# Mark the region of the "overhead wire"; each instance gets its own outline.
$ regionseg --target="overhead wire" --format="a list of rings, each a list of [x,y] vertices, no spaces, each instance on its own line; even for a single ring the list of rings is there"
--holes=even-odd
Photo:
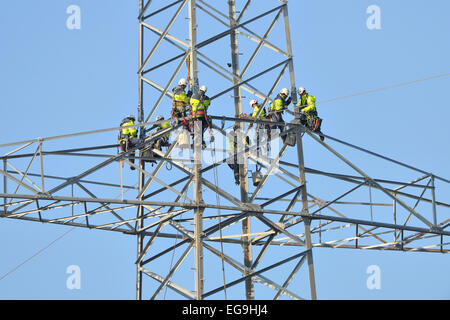
[[[384,91],[390,89],[409,85],[417,83],[426,81],[445,77],[450,75],[450,73],[444,73],[437,75],[419,79],[405,82],[392,85],[369,90],[367,90],[347,95],[316,102],[316,104],[321,104],[328,103],[345,99],[358,96],[364,95],[377,92]]]

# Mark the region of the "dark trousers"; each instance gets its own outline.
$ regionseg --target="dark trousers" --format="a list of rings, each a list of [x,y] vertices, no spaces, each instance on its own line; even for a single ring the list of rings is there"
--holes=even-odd
[[[281,112],[276,112],[271,114],[271,120],[275,122],[284,122]],[[284,125],[272,125],[272,129],[277,129],[277,127],[280,131],[280,135],[285,129]]]
[[[235,181],[236,184],[239,184],[240,179],[239,178],[239,165],[237,160],[237,156],[235,153],[234,155],[231,159],[227,159],[227,163],[229,167],[233,170]]]
[[[191,128],[188,122],[189,121],[184,120],[187,116],[187,112],[185,111],[181,111],[177,109],[172,109],[172,118],[179,120],[184,121],[184,129],[190,131],[191,131]]]
[[[126,152],[136,146],[138,142],[138,140],[136,137],[132,137],[132,138],[125,139],[120,141],[119,143],[120,145],[121,151]],[[130,153],[130,157],[131,156],[129,160],[134,164],[135,151],[133,151]]]

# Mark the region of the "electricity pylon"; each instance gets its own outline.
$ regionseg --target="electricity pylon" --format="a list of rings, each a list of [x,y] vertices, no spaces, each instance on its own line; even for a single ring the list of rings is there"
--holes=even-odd
[[[287,1],[245,1],[239,8],[234,0],[224,1],[181,0],[173,1],[139,0],[138,130],[141,141],[137,147],[126,152],[116,152],[117,145],[99,145],[49,151],[53,142],[63,139],[81,139],[86,135],[110,135],[119,127],[48,138],[43,138],[1,145],[3,166],[2,218],[7,218],[119,232],[137,238],[136,299],[157,299],[169,288],[173,298],[201,299],[214,298],[251,299],[266,298],[273,290],[273,298],[317,299],[314,268],[313,251],[320,247],[356,249],[434,252],[448,253],[449,204],[438,200],[438,185],[446,187],[450,182],[446,179],[327,135],[324,142],[312,131],[300,124],[298,110],[293,107],[285,111],[285,123],[276,123],[285,129],[263,136],[264,146],[255,143],[255,128],[267,127],[267,121],[244,117],[244,107],[250,99],[257,98],[264,107],[268,106],[281,87],[289,87],[294,106],[297,100]],[[198,134],[192,136],[193,147],[182,147],[178,138],[184,123],[174,121],[169,128],[155,133],[152,129],[156,123],[151,119],[157,114],[169,115],[173,88],[180,77],[189,78],[189,89],[196,93],[200,84],[207,84],[212,103],[210,110],[212,126],[204,137],[215,136],[203,150]],[[377,172],[378,160],[398,168],[399,178],[374,178],[337,150],[339,146],[368,155],[371,170]],[[251,138],[251,143],[239,142],[237,152],[232,155],[226,143],[230,128],[236,125]],[[239,162],[239,184],[235,185],[227,162],[237,154],[243,160]],[[163,151],[155,148],[153,143],[169,132],[171,136],[170,145]],[[305,158],[312,149],[319,162],[312,168],[305,166]],[[135,186],[123,182],[131,177],[124,165],[136,169],[130,173],[139,180]],[[59,163],[77,162],[69,168],[52,165],[55,157]],[[305,290],[298,292],[295,281],[303,281]],[[132,151],[139,151],[134,163]],[[371,218],[364,218],[368,210]]]

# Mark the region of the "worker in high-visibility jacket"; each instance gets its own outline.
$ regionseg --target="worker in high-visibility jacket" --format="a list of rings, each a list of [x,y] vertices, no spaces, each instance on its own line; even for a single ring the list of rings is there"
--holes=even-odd
[[[170,133],[167,133],[156,141],[155,144],[155,148],[159,150],[162,150],[161,147],[170,145],[169,144],[169,141]],[[155,133],[157,133],[170,127],[171,125],[169,121],[166,121],[159,123],[155,131]],[[165,120],[163,116],[161,115],[160,115],[156,117],[156,121],[161,121]]]
[[[190,100],[191,110],[192,117],[194,122],[194,126],[201,131],[202,147],[205,149],[206,145],[203,138],[205,130],[210,126],[209,119],[207,113],[209,107],[211,103],[210,98],[206,95],[207,87],[204,85],[199,88],[197,93],[192,96]]]
[[[186,119],[185,119],[188,115],[188,110],[190,98],[192,95],[192,91],[188,90],[188,92],[185,91],[187,85],[187,81],[185,78],[181,78],[178,83],[176,87],[172,89],[173,96],[172,101],[172,117],[176,120],[182,120],[185,124],[186,129],[188,129]]]
[[[284,111],[288,106],[291,102],[291,98],[289,95],[289,91],[287,88],[283,88],[271,104],[270,109],[271,116],[271,120],[275,122],[284,122],[282,115]],[[281,134],[285,129],[284,125],[273,125],[272,128],[274,129],[279,128]]]
[[[300,114],[300,120],[301,124],[308,126],[311,130],[319,132],[320,139],[323,141],[325,136],[321,135],[320,128],[321,120],[318,116],[318,113],[316,107],[316,97],[307,93],[305,87],[299,87],[298,91],[300,98],[297,104]]]
[[[138,141],[137,135],[137,131],[135,127],[127,127],[134,125],[135,118],[133,115],[129,115],[121,121],[120,126],[125,128],[119,130],[118,135],[118,140],[120,147],[123,152],[127,152],[128,150],[133,148],[137,145]],[[134,164],[135,151],[130,153],[131,157],[129,158],[130,162]],[[130,165],[131,171],[136,169]]]
[[[249,103],[252,108],[253,108],[252,117],[255,118],[263,119],[266,118],[266,111],[264,107],[260,106],[257,100],[256,99],[252,99]]]

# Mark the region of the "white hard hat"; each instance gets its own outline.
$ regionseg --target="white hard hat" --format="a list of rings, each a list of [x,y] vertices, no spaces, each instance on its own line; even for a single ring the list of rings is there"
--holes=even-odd
[[[289,94],[289,90],[287,88],[283,88],[282,90],[281,88],[280,94],[285,94],[287,97]]]
[[[252,99],[249,103],[249,104],[252,108],[254,104],[257,104],[257,100],[256,99]]]
[[[130,114],[130,115],[127,116],[127,118],[134,121],[135,120],[135,116]]]
[[[178,83],[178,85],[182,86],[182,85],[186,86],[187,84],[187,80],[185,78],[181,78]]]
[[[306,91],[304,87],[299,87],[298,92],[300,95],[304,93]]]
[[[161,115],[159,115],[156,117],[156,121],[159,121],[164,119],[165,118]]]
[[[207,87],[204,85],[200,87],[199,90],[199,91],[203,91],[205,94],[207,90]]]

